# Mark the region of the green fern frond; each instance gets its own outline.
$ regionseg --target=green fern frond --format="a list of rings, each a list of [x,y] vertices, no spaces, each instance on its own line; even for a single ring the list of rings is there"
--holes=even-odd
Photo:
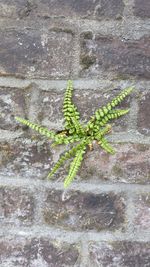
[[[123,101],[126,97],[127,96],[133,91],[134,87],[132,86],[130,87],[129,87],[125,89],[116,97],[106,106],[108,109],[108,106],[112,106],[110,107],[113,108],[115,107]]]
[[[77,108],[72,102],[72,96],[73,88],[72,81],[69,80],[67,83],[67,88],[65,94],[63,105],[63,110],[65,121],[65,127],[66,129],[70,129],[70,126],[73,126],[72,119],[73,116],[76,120],[79,120],[80,116],[79,111],[78,113]]]
[[[111,119],[113,119],[113,116],[108,116],[108,114],[112,114],[112,109],[123,101],[125,97],[129,95],[132,91],[135,88],[133,87],[129,87],[124,90],[116,97],[109,103],[105,106],[95,111],[95,112],[91,119],[88,123],[87,125],[87,129],[93,129],[95,125],[98,125],[102,127],[106,125],[107,122]],[[121,115],[124,115],[128,112],[125,113]],[[119,114],[118,112],[118,116],[119,118]],[[115,114],[114,117],[115,119]]]
[[[61,167],[64,162],[74,156],[75,156],[76,152],[80,150],[83,145],[84,144],[79,144],[77,145],[71,149],[67,151],[62,155],[54,166],[50,173],[49,172],[48,178],[49,178]]]
[[[72,81],[69,80],[67,84],[67,87],[64,100],[63,106],[63,110],[65,121],[65,129],[69,130],[69,133],[74,133],[76,132],[78,134],[83,134],[84,132],[83,128],[80,122],[79,121],[80,117],[80,113],[78,112],[77,108],[72,102],[72,96],[73,88]]]
[[[119,109],[114,109],[116,110],[111,110],[111,112],[107,115],[109,119],[115,119],[119,118],[119,117],[124,115],[128,113],[130,109],[123,110]]]
[[[52,147],[57,146],[55,145],[66,144],[77,142],[82,140],[81,139],[80,136],[76,135],[72,136],[67,136],[69,137],[65,136],[61,138],[58,138],[58,140],[56,135],[55,140],[56,140],[52,145]]]
[[[119,118],[119,117],[124,115],[128,113],[129,111],[129,109],[125,110],[121,110],[117,109],[119,110],[112,110],[100,120],[101,121],[96,120],[95,125],[102,127],[104,127],[110,120]]]
[[[107,127],[105,127],[100,130],[98,129],[97,133],[96,131],[94,135],[94,136],[96,140],[100,140],[103,136],[110,132],[112,127],[111,126],[109,123],[108,125],[105,126]]]
[[[46,128],[41,126],[42,125],[35,124],[31,122],[30,121],[19,117],[15,117],[16,121],[20,122],[21,124],[25,125],[34,130],[45,136],[49,138],[54,138],[56,134],[52,131],[50,131]]]
[[[70,184],[76,175],[81,165],[83,159],[83,155],[85,152],[86,146],[84,146],[79,150],[77,151],[75,157],[70,166],[69,174],[68,175],[65,179],[64,184],[64,188],[67,188]]]
[[[83,135],[84,134],[84,130],[83,127],[79,121],[74,117],[71,118],[71,119],[74,126],[77,134],[79,134]]]
[[[104,118],[105,116],[106,115],[110,113],[114,107],[115,107],[122,102],[125,98],[127,96],[132,92],[133,88],[134,87],[129,87],[124,90],[109,103],[105,106],[99,109],[95,112],[95,116],[97,120],[100,120]]]
[[[99,142],[98,142],[103,149],[107,152],[111,154],[115,154],[115,150],[113,148],[103,136],[102,138],[100,138]]]

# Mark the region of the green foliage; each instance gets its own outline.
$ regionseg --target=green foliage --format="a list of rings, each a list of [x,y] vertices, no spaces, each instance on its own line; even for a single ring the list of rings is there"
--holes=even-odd
[[[104,136],[111,131],[111,125],[107,124],[110,120],[118,118],[128,113],[129,109],[121,110],[123,109],[113,109],[123,101],[125,97],[129,95],[132,91],[134,87],[129,87],[124,90],[108,104],[95,111],[94,115],[92,116],[87,125],[83,125],[80,121],[80,114],[76,107],[72,101],[72,96],[73,90],[72,81],[68,81],[63,104],[63,111],[65,123],[64,124],[64,128],[61,132],[57,133],[50,131],[46,128],[19,117],[15,117],[17,121],[27,126],[45,136],[53,140],[52,146],[63,144],[69,144],[76,143],[76,145],[72,147],[61,156],[47,177],[49,178],[63,165],[66,160],[73,158],[72,163],[71,161],[69,172],[64,182],[64,187],[67,188],[70,184],[76,175],[81,165],[87,146],[91,147],[93,141],[96,140],[100,147],[110,154],[114,154],[115,152]]]

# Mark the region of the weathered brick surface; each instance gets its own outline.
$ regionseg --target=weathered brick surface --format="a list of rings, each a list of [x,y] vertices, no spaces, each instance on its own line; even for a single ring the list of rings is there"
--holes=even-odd
[[[19,127],[18,126],[15,121],[14,116],[18,115],[22,117],[26,116],[25,115],[26,107],[26,100],[30,98],[30,91],[28,90],[25,91],[24,89],[20,88],[19,89],[6,87],[0,87],[0,128],[6,130],[14,130]]]
[[[31,225],[33,221],[34,217],[34,200],[32,194],[27,190],[18,188],[8,187],[2,187],[1,185],[0,190],[0,217],[1,225],[7,225],[7,224],[19,226],[22,225]]]
[[[106,242],[98,243],[94,243],[89,245],[90,264],[89,266],[95,267],[99,266],[112,267],[143,267],[149,267],[150,257],[150,243],[138,242],[128,242],[123,241],[119,242],[112,242],[104,243]]]
[[[136,196],[135,203],[135,213],[134,226],[138,231],[145,230],[149,231],[150,227],[150,193],[146,193],[148,194],[142,194],[137,197]]]
[[[109,90],[106,92],[102,92],[94,90],[94,92],[91,87],[91,90],[86,90],[82,89],[82,91],[77,90],[75,89],[73,93],[73,101],[76,105],[81,115],[81,121],[85,121],[85,123],[87,122],[97,109],[106,104],[113,99],[116,95],[120,93],[120,89],[118,88],[113,89],[115,90]],[[53,91],[47,92],[48,91],[44,91],[40,93],[39,102],[39,104],[37,116],[38,120],[44,125],[47,126],[52,122],[56,122],[63,119],[63,106],[64,92],[62,93]],[[123,117],[116,120],[114,120],[110,122],[114,125],[113,127],[114,131],[123,131],[127,129],[128,119],[128,114],[127,116],[123,116]],[[132,96],[128,96],[120,105],[121,108],[128,108],[130,107],[131,99]]]
[[[79,231],[86,230],[93,230],[98,231],[106,229],[109,230],[118,229],[123,225],[125,217],[125,201],[123,196],[113,194],[115,193],[103,194],[85,193],[78,191],[70,191],[65,198],[65,202],[63,199],[62,191],[58,190],[50,190],[45,201],[45,208],[43,211],[45,222],[50,225],[54,225],[56,227]]]
[[[46,33],[40,31],[35,29],[26,29],[19,31],[12,29],[6,29],[0,32],[0,75],[8,75],[38,77],[67,77],[72,70],[72,57],[73,37],[71,33],[64,32],[58,31],[50,31]]]
[[[99,76],[102,71],[103,75],[107,77],[109,71],[112,75],[112,77],[122,78],[126,78],[132,76],[138,77],[149,78],[150,72],[150,59],[149,54],[150,40],[148,36],[142,37],[141,39],[133,41],[134,40],[123,40],[116,37],[99,35],[101,34],[94,35],[90,32],[88,33],[82,34],[81,39],[81,48],[80,61],[82,70],[80,75],[83,77],[88,77]]]
[[[72,244],[70,245],[64,242],[63,243],[46,238],[40,238],[26,239],[17,237],[19,238],[5,239],[0,242],[0,262],[1,266],[6,266],[17,267],[15,266],[24,267],[52,267],[73,266],[78,267],[80,266],[79,259],[79,252],[76,244]]]
[[[50,147],[49,143],[44,141],[45,140],[32,139],[34,140],[24,138],[20,138],[20,139],[13,140],[11,143],[7,142],[2,142],[0,145],[0,155],[1,159],[0,168],[0,174],[11,176],[15,176],[18,175],[23,178],[45,178],[47,175],[49,171],[51,164],[52,154],[50,151]]]
[[[144,19],[145,18],[150,18],[150,1],[148,0],[142,0],[144,1],[138,0],[133,0],[135,1],[134,8],[134,15],[140,17]]]
[[[150,92],[146,91],[142,90],[144,91],[139,95],[139,101],[138,106],[139,104],[138,120],[137,124],[139,132],[145,135],[146,135],[150,136],[150,115],[149,117],[150,111]]]
[[[91,179],[92,182],[94,180],[98,182],[101,181],[133,183],[138,183],[145,184],[150,183],[150,161],[149,157],[150,153],[150,148],[148,145],[138,144],[133,144],[127,143],[129,144],[120,144],[112,145],[116,150],[116,155],[111,155],[102,150],[98,145],[95,145],[95,149],[93,151],[89,151],[86,155],[79,174],[82,179]]]
[[[78,0],[72,0],[68,1],[68,0],[63,1],[55,0],[56,1],[51,0],[47,0],[41,1],[43,0],[38,0],[37,2],[36,0],[37,8],[33,11],[35,15],[36,15],[44,17],[56,16],[57,17],[71,17],[73,16],[82,18],[103,19],[113,18],[113,19],[117,18],[121,15],[122,15],[124,7],[124,4],[122,0],[112,0],[108,1],[102,0],[101,1],[95,0],[97,1],[85,0],[82,1]]]

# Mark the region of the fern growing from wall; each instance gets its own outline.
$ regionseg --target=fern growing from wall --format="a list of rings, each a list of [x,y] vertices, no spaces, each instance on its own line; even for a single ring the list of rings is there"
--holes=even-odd
[[[63,165],[65,161],[71,158],[73,159],[70,165],[69,173],[68,174],[64,181],[64,187],[67,188],[73,180],[77,173],[80,167],[85,153],[88,146],[91,147],[94,140],[96,140],[100,147],[110,154],[114,154],[115,152],[113,148],[109,143],[105,137],[106,134],[110,132],[111,128],[110,124],[107,123],[114,119],[116,119],[128,113],[130,109],[114,109],[117,105],[121,103],[132,91],[134,87],[129,87],[123,90],[121,93],[105,106],[102,107],[95,111],[95,112],[86,125],[82,124],[80,121],[80,114],[76,106],[72,101],[73,86],[72,81],[69,80],[67,84],[63,105],[63,113],[65,122],[64,125],[64,129],[59,133],[49,130],[41,125],[35,124],[25,119],[19,117],[15,117],[17,121],[27,126],[45,136],[53,140],[52,146],[63,144],[74,144],[74,146],[72,147],[60,157],[58,161],[53,167],[51,171],[48,175],[49,179],[59,168],[59,167]]]

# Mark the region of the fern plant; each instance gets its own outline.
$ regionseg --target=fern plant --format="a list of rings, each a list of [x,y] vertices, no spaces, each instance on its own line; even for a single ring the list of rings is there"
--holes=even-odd
[[[116,119],[128,113],[130,109],[114,109],[117,105],[121,103],[132,91],[134,87],[129,87],[123,90],[121,93],[105,106],[102,107],[95,111],[95,112],[86,125],[82,124],[80,121],[80,114],[76,106],[72,101],[72,97],[73,89],[72,81],[68,80],[67,87],[65,94],[63,105],[63,111],[65,123],[64,124],[64,128],[62,131],[58,132],[51,131],[41,125],[35,124],[25,119],[19,117],[15,117],[17,121],[27,126],[45,136],[53,140],[52,146],[63,144],[70,144],[75,143],[75,145],[62,155],[54,166],[51,171],[48,175],[48,179],[63,165],[66,160],[73,158],[72,163],[71,161],[69,172],[67,176],[64,181],[64,187],[67,188],[70,184],[76,175],[81,165],[87,146],[92,147],[92,143],[95,139],[99,145],[107,152],[111,154],[115,154],[115,151],[104,136],[111,131],[111,125],[107,123],[111,120]]]

